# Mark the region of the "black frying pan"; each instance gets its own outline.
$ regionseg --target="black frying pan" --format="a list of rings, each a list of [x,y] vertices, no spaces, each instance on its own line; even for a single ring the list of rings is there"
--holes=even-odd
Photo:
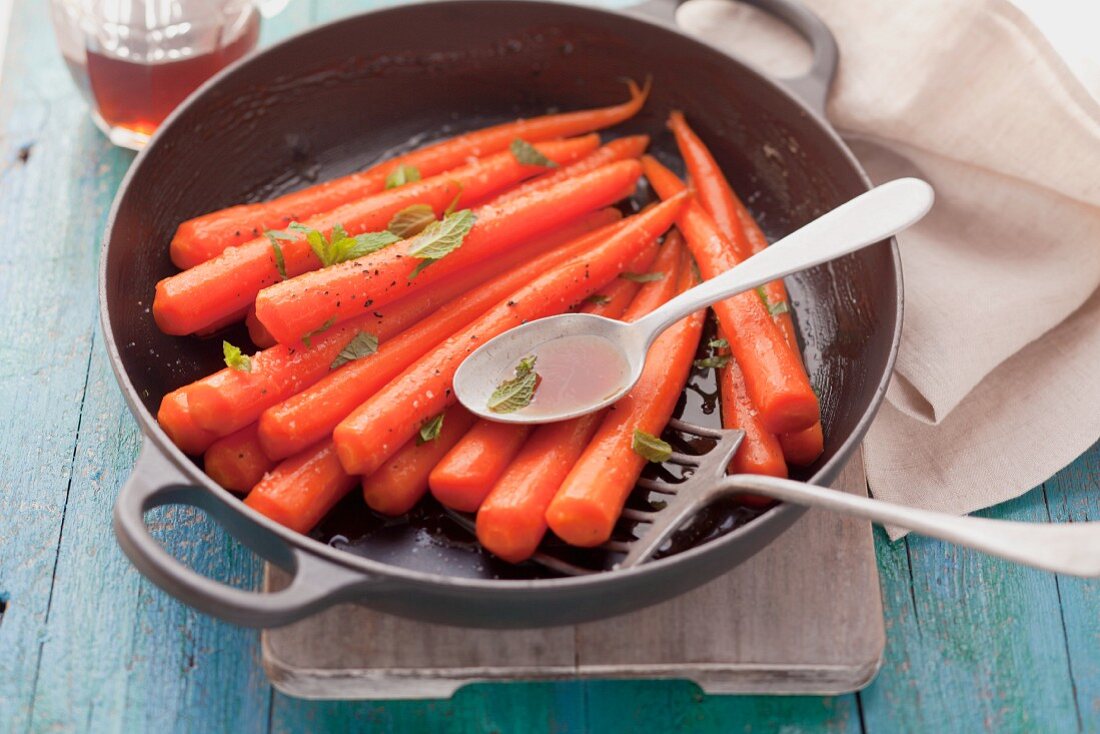
[[[581,577],[557,577],[536,564],[509,566],[490,558],[428,501],[400,522],[384,521],[363,509],[360,497],[349,497],[309,538],[287,530],[261,516],[218,487],[168,440],[153,418],[163,394],[220,366],[217,343],[165,336],[156,329],[148,309],[155,282],[173,272],[166,245],[179,221],[234,203],[266,198],[305,184],[349,173],[418,137],[436,137],[518,116],[614,103],[625,96],[621,78],[653,76],[653,93],[643,113],[622,130],[655,134],[653,150],[668,161],[675,161],[675,145],[662,126],[669,109],[682,108],[772,237],[781,236],[869,187],[864,172],[821,115],[826,90],[836,64],[836,46],[822,23],[788,0],[756,0],[752,3],[790,22],[814,45],[815,63],[807,77],[776,83],[731,57],[666,25],[615,12],[553,3],[464,0],[380,10],[320,27],[250,57],[211,80],[170,118],[131,167],[111,211],[102,256],[101,315],[112,367],[146,438],[140,457],[116,504],[115,525],[120,544],[139,570],[179,599],[216,616],[253,627],[283,625],[336,602],[354,600],[380,610],[433,622],[502,627],[565,624],[619,614],[670,598],[712,579],[755,553],[789,527],[804,510],[784,504],[754,515],[718,511],[663,558],[628,571],[608,571]],[[864,434],[885,391],[893,366],[901,324],[901,272],[894,243],[884,243],[794,278],[790,283],[808,363],[822,396],[826,452],[801,478],[822,484],[833,480]],[[286,590],[266,594],[233,589],[189,570],[160,547],[145,525],[144,512],[166,503],[200,506],[239,540],[294,575]],[[680,409],[688,419],[702,418],[696,396],[708,388],[701,382],[686,393]],[[670,15],[675,2],[657,3]]]

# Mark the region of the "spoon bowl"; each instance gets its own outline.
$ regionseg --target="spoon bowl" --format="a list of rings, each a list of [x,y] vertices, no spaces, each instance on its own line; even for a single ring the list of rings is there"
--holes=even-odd
[[[501,334],[482,345],[460,365],[453,378],[456,395],[471,412],[489,420],[507,423],[542,423],[570,419],[606,407],[625,395],[640,376],[645,363],[645,338],[623,322],[589,314],[568,314],[535,320]],[[529,406],[514,412],[493,411],[490,407],[490,399],[497,387],[514,377],[516,367],[523,359],[534,356],[539,383]]]

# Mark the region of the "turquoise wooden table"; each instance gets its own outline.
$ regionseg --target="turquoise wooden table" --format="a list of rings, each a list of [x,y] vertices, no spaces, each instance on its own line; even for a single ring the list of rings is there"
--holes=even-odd
[[[889,640],[883,667],[875,682],[859,694],[828,698],[706,697],[689,683],[604,681],[472,686],[447,702],[305,702],[274,693],[260,669],[257,633],[210,620],[179,604],[146,582],[121,555],[110,529],[113,497],[137,455],[139,435],[110,374],[97,323],[96,273],[99,242],[108,206],[133,154],[112,148],[90,122],[52,41],[44,2],[16,2],[0,89],[0,227],[5,239],[0,256],[0,502],[0,732],[48,731],[193,732],[233,731],[524,732],[836,731],[841,732],[1100,732],[1100,585],[1019,568],[936,542],[913,537],[892,545],[880,532],[876,539]],[[1100,443],[1042,486],[983,515],[1031,521],[1100,519]],[[256,584],[261,565],[199,517],[180,511],[160,517],[161,535],[172,550],[211,575]],[[367,5],[311,0],[294,0],[284,14],[265,28],[266,40]]]

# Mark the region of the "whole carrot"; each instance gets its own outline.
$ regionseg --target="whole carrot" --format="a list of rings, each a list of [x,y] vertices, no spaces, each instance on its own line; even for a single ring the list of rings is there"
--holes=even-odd
[[[328,441],[306,450],[280,463],[257,483],[245,498],[244,503],[269,518],[289,528],[302,533],[308,532],[354,487],[356,479],[343,471],[332,444]]]
[[[277,343],[268,331],[263,326],[256,317],[254,308],[250,307],[245,318],[245,322],[251,342],[258,348],[265,349],[275,345]]]
[[[714,219],[719,230],[729,241],[738,260],[761,251],[768,246],[767,238],[743,202],[739,199],[707,147],[690,127],[681,112],[675,111],[669,116],[669,125],[675,136],[693,182],[699,202]],[[771,469],[763,472],[779,476],[779,463],[775,461],[775,450],[781,450],[787,461],[803,465],[811,463],[823,452],[823,429],[819,422],[801,431],[780,436],[778,444],[759,437],[759,430],[746,428],[746,437],[738,454],[753,453],[758,459],[747,464]],[[782,278],[767,283],[760,291],[768,308],[792,350],[798,352],[798,345],[787,292]],[[740,402],[742,398],[734,392],[745,383],[742,377],[721,373],[720,380],[724,400]],[[734,408],[736,412],[747,418],[745,411]]]
[[[524,443],[530,432],[530,426],[500,423],[480,419],[440,460],[428,478],[428,485],[433,496],[444,506],[463,512],[474,512]]]
[[[421,437],[410,440],[375,472],[363,478],[362,485],[365,502],[376,512],[393,516],[402,514],[410,510],[427,493],[430,471],[448,451],[467,431],[475,421],[475,417],[460,405],[453,405],[442,414],[442,425],[434,437],[424,441]]]
[[[612,126],[635,115],[644,103],[649,91],[629,82],[630,101],[614,106],[545,116],[489,127],[432,144],[374,165],[365,171],[326,182],[261,203],[234,206],[197,217],[182,223],[173,238],[170,249],[173,262],[182,269],[192,267],[219,254],[228,247],[235,246],[262,235],[264,230],[281,229],[293,221],[300,221],[383,190],[392,174],[415,172],[415,176],[427,178],[466,164],[471,157],[481,157],[502,151],[518,138],[531,143],[577,135]]]
[[[407,370],[368,400],[337,426],[333,435],[342,462],[348,472],[366,474],[376,469],[419,429],[420,425],[455,401],[451,385],[455,370],[468,354],[481,343],[525,321],[561,312],[592,293],[614,277],[654,239],[668,229],[683,203],[684,198],[675,198],[630,218],[623,227],[595,248],[538,277]]]
[[[265,411],[260,418],[259,439],[270,457],[279,458],[290,455],[330,435],[337,424],[368,398],[425,353],[481,315],[492,306],[546,270],[587,249],[611,232],[614,225],[606,225],[595,232],[576,238],[533,259],[530,254],[525,255],[525,262],[491,280],[439,307],[430,315],[392,339],[381,344],[377,353],[367,358],[348,363],[326,375],[315,384]],[[619,216],[616,210],[605,210],[600,216],[591,215],[581,222],[588,225],[609,221]],[[554,234],[555,240],[565,235],[579,234],[577,224]],[[530,250],[527,246],[509,254],[504,260],[512,260]],[[541,252],[542,244],[532,243],[536,253]]]
[[[730,466],[730,472],[768,475],[784,478],[789,475],[782,448],[776,435],[768,431],[759,420],[756,409],[747,393],[742,372],[736,361],[732,359],[719,373],[719,389],[722,423],[724,427],[741,429],[746,433]]]
[[[233,492],[242,493],[247,492],[261,480],[266,473],[274,467],[275,463],[264,454],[259,444],[256,425],[252,425],[214,441],[204,454],[204,471],[222,487]]]
[[[499,423],[482,419],[454,446],[432,471],[429,480],[429,487],[434,497],[442,504],[453,509],[466,512],[476,511],[497,480],[522,446],[530,431],[527,426]],[[641,284],[628,279],[617,279],[593,295],[599,298],[593,301],[586,300],[580,311],[618,319],[629,305],[630,300]],[[635,272],[647,272],[657,253],[656,239],[630,265]]]
[[[642,282],[637,279],[627,278],[617,278],[584,301],[579,309],[580,312],[616,319],[621,318],[628,308],[642,286]],[[654,241],[627,267],[626,274],[649,275],[659,250],[658,243]],[[676,241],[679,236],[674,230],[666,239],[666,244],[672,242],[675,247],[662,249],[677,249],[681,246]],[[661,272],[659,268],[652,272]]]
[[[476,522],[477,535],[481,543],[494,554],[510,562],[517,563],[527,559],[534,553],[547,529],[545,515],[547,507],[608,412],[604,410],[574,419],[537,427],[480,505]],[[655,267],[666,276],[660,281],[645,283],[623,316],[626,321],[636,320],[668,300],[676,291],[682,246],[678,238],[670,235],[661,251],[662,262]]]
[[[743,202],[739,199],[707,147],[689,126],[681,112],[675,111],[670,114],[669,125],[675,136],[680,151],[683,156],[700,204],[713,217],[720,232],[728,238],[739,261],[768,247],[767,238]],[[782,308],[777,304],[788,304],[789,300],[783,280],[779,279],[764,285],[763,290],[788,343],[797,349],[797,342],[792,318],[788,308]]]
[[[790,346],[755,291],[747,292],[716,303],[713,307],[732,354],[741,368],[747,392],[758,411],[762,424],[773,433],[798,431],[812,426],[820,417],[818,401],[809,383],[799,355]],[[713,278],[736,265],[737,261],[726,239],[718,230],[713,219],[693,200],[682,208],[678,224],[704,278]],[[685,189],[684,185],[670,170],[648,155],[643,163],[648,180],[661,197],[677,195]]]
[[[673,325],[658,338],[650,349],[642,375],[630,392],[609,410],[588,446],[572,468],[547,508],[545,518],[550,528],[567,543],[587,547],[597,545],[609,539],[619,515],[647,460],[634,449],[637,434],[659,435],[671,416],[688,377],[704,324],[705,310],[701,310]],[[679,274],[680,291],[695,285],[695,278],[691,268],[685,264]]]
[[[638,158],[644,153],[649,143],[649,135],[636,135],[618,138],[602,146],[589,155],[568,166],[555,169],[550,172],[526,182],[497,196],[492,203],[498,206],[507,202],[547,188],[562,181],[596,169],[604,165],[618,161]]]
[[[498,206],[491,204],[478,208],[474,213],[474,222],[459,247],[421,271],[417,269],[426,261],[410,255],[417,239],[407,240],[362,258],[337,265],[263,289],[256,301],[257,316],[278,341],[286,344],[332,318],[338,323],[407,293],[429,287],[460,269],[488,259],[531,237],[537,237],[589,212],[615,202],[633,187],[640,174],[638,161],[629,160],[614,163]]]
[[[194,333],[248,307],[264,287],[301,274],[319,268],[322,264],[302,232],[291,232],[277,245],[265,235],[252,239],[188,270],[161,280],[157,285],[153,306],[153,314],[159,328],[166,333],[177,335]],[[331,238],[334,226],[340,225],[350,236],[385,230],[396,213],[413,205],[427,205],[437,216],[454,202],[478,200],[541,171],[543,167],[523,164],[509,151],[480,160],[445,174],[389,190],[363,200],[347,204],[305,220],[303,225]],[[539,150],[554,162],[567,163],[588,153],[599,143],[595,135],[585,139],[540,143]]]
[[[183,452],[190,455],[200,455],[218,438],[217,434],[203,428],[196,423],[191,411],[188,396],[188,391],[186,387],[167,393],[162,400],[157,413],[158,423],[175,445]]]

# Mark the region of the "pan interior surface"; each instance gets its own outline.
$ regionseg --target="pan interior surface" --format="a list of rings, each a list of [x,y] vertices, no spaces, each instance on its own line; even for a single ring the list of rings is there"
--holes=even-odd
[[[616,103],[627,97],[622,79],[652,77],[653,92],[643,112],[611,134],[649,133],[652,153],[679,168],[675,143],[663,124],[669,111],[680,108],[709,146],[772,240],[866,189],[859,170],[829,132],[777,87],[715,50],[663,28],[602,11],[544,3],[455,2],[391,9],[353,18],[304,34],[228,71],[178,112],[140,159],[116,208],[106,265],[106,309],[126,379],[141,407],[138,418],[156,431],[154,415],[164,394],[223,366],[219,338],[249,345],[247,334],[239,327],[212,340],[169,337],[156,330],[150,311],[155,282],[175,272],[166,247],[179,221],[235,203],[261,200],[358,170],[400,151],[470,129],[515,118]],[[788,280],[813,384],[821,396],[827,447],[819,463],[795,475],[808,480],[839,453],[873,402],[888,365],[897,317],[895,266],[889,246],[880,245]],[[535,579],[549,574],[533,564],[514,566],[495,561],[433,503],[425,502],[406,519],[388,520],[369,513],[356,491],[313,532],[314,539],[395,566],[459,577]],[[705,425],[717,426],[713,377],[696,373],[677,410],[685,419]],[[756,518],[758,511],[716,512],[678,542],[690,547]],[[650,200],[644,184],[632,205]]]

